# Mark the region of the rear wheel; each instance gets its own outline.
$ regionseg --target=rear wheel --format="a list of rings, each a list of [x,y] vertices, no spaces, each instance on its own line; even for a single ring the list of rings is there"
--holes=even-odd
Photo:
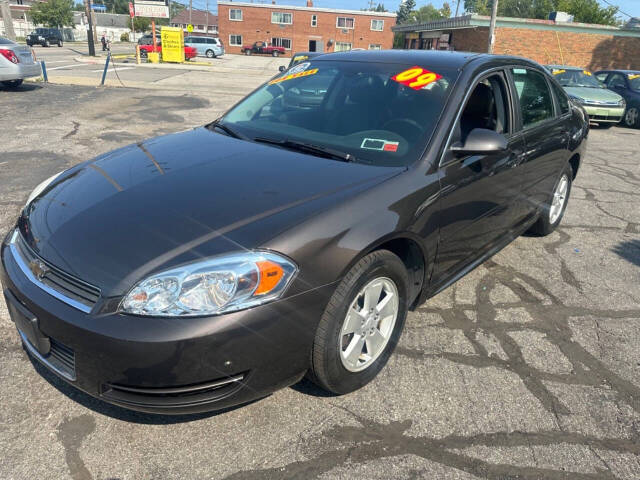
[[[44,44],[45,47],[50,47],[50,43],[47,39]]]
[[[277,57],[279,56],[279,52],[277,51],[273,51],[272,54],[273,57]]]
[[[344,394],[360,388],[370,382],[385,366],[401,335],[407,311],[408,274],[402,261],[390,251],[379,250],[364,257],[350,270],[337,287],[323,315],[316,332],[312,353],[312,363],[309,377],[321,387],[336,394]]]
[[[245,50],[245,55],[250,56],[252,52],[250,51],[252,50]]]
[[[627,127],[634,128],[640,127],[640,110],[636,107],[629,107],[625,113],[624,118],[624,123]]]
[[[62,40],[58,40],[57,46],[60,47],[64,46],[63,45],[63,41]]]
[[[148,58],[148,54],[146,50],[142,50],[141,48],[140,53],[141,60],[142,59],[146,59]]]
[[[23,79],[17,79],[15,80],[3,81],[2,83],[5,87],[12,88],[16,88],[20,86],[23,82]]]
[[[570,194],[573,176],[573,172],[571,167],[567,165],[557,182],[548,202],[543,206],[543,210],[540,217],[536,223],[530,228],[530,232],[540,236],[546,236],[553,232],[558,226],[562,219],[567,206],[568,200]]]
[[[215,54],[213,50],[210,49],[206,51],[206,57],[211,58],[215,58]]]

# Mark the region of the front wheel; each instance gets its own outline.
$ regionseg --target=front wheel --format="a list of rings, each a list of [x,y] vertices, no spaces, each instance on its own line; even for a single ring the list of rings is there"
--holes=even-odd
[[[548,202],[543,206],[543,210],[540,217],[537,221],[529,230],[532,233],[541,236],[545,236],[550,234],[557,228],[561,221],[565,212],[568,200],[570,194],[573,176],[573,172],[571,167],[567,165],[557,182]]]
[[[279,52],[277,51],[273,51],[272,54],[273,57],[277,57],[279,56]]]
[[[142,59],[146,59],[148,58],[148,54],[146,50],[140,50],[140,58]]]
[[[50,47],[50,43],[47,39],[44,44],[45,47]]]
[[[640,127],[640,112],[638,107],[629,107],[625,113],[624,118],[624,124],[628,127],[632,128],[636,127]]]
[[[245,55],[250,56],[251,54],[251,50],[245,50]]]
[[[20,86],[23,82],[23,79],[17,79],[15,80],[4,81],[0,83],[9,88],[16,88]]]
[[[345,394],[361,388],[375,378],[386,364],[400,338],[407,312],[407,296],[409,281],[405,266],[395,254],[386,250],[378,250],[364,257],[347,273],[334,292],[319,323],[314,341],[310,374],[311,379],[322,388],[336,394]]]
[[[62,40],[59,40],[57,44],[58,47],[62,47],[63,45],[63,44]]]

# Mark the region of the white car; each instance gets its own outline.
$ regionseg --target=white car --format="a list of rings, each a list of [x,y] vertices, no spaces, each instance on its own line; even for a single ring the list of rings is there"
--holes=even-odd
[[[8,39],[0,37],[0,83],[7,87],[15,88],[22,84],[24,78],[37,77],[42,74],[40,62],[36,62],[32,51],[29,47],[18,44]]]

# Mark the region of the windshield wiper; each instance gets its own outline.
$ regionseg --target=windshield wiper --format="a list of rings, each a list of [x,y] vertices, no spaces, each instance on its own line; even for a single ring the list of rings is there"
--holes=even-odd
[[[222,123],[218,119],[210,123],[205,127],[211,129],[218,128],[223,131],[231,137],[243,140],[250,141],[250,139],[244,135],[232,129],[226,125]]]
[[[278,140],[268,138],[258,137],[253,140],[259,143],[264,143],[278,146],[292,150],[299,151],[326,158],[336,159],[345,162],[352,162],[356,161],[356,157],[348,153],[312,144],[292,140],[288,139]]]

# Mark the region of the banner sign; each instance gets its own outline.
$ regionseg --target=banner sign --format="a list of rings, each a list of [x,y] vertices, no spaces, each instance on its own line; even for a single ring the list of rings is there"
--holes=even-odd
[[[162,57],[163,62],[176,62],[180,63],[185,61],[184,52],[184,34],[182,28],[176,27],[170,27],[162,26],[161,31]]]
[[[135,16],[140,17],[163,18],[169,18],[169,9],[165,1],[137,0],[134,5],[135,11]]]

